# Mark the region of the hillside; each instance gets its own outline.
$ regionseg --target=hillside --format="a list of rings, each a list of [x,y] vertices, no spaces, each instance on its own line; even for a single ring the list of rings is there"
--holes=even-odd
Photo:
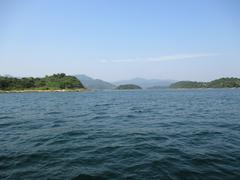
[[[114,89],[116,86],[108,82],[98,79],[94,79],[88,76],[84,75],[75,75],[75,77],[79,79],[83,84],[86,88],[91,89]]]
[[[208,82],[203,82],[185,81],[181,81],[174,83],[170,85],[170,88],[239,88],[240,86],[240,79],[238,78],[222,78]]]
[[[83,84],[75,77],[66,75],[63,73],[59,74],[54,74],[50,76],[46,76],[43,78],[36,78],[30,77],[18,78],[10,77],[0,76],[0,90],[6,91],[17,90],[30,90],[28,89],[35,90],[51,90],[70,89],[79,89],[84,88]]]

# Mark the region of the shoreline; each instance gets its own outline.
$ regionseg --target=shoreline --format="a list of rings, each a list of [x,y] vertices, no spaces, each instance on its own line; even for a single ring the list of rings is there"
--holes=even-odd
[[[36,92],[40,93],[45,92],[86,92],[91,90],[82,88],[80,89],[64,89],[48,90],[36,90],[32,89],[26,90],[28,89],[22,90],[0,90],[0,93],[31,93]]]

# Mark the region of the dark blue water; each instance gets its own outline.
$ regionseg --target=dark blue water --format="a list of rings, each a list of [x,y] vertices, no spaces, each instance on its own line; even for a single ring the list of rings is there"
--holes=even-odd
[[[0,94],[0,179],[128,179],[240,179],[240,89],[224,89],[222,90],[191,90],[127,91],[88,92],[82,93],[77,92],[55,93],[24,93]]]

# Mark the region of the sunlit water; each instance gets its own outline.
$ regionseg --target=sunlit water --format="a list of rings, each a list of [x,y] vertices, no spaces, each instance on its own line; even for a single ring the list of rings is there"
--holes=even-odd
[[[136,91],[121,91],[89,92],[81,93],[77,92],[53,93],[24,93],[0,94],[0,179],[128,179],[240,179],[240,89],[218,89],[216,90],[164,90],[154,91],[150,90]]]

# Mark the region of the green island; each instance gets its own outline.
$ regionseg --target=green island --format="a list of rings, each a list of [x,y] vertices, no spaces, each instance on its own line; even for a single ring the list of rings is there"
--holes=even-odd
[[[240,88],[240,80],[239,78],[235,78],[231,77],[233,78],[223,78],[217,79],[209,82],[205,82],[187,81],[181,81],[174,83],[170,85],[170,88]]]
[[[120,85],[115,89],[120,90],[133,90],[142,89],[140,86],[132,84],[123,84],[125,85]]]
[[[53,92],[72,91],[83,91],[86,89],[85,88],[81,82],[81,81],[76,78],[77,77],[67,75],[63,73],[58,73],[60,74],[54,74],[50,76],[46,76],[42,78],[25,77],[21,78],[12,77],[0,76],[0,92]]]

